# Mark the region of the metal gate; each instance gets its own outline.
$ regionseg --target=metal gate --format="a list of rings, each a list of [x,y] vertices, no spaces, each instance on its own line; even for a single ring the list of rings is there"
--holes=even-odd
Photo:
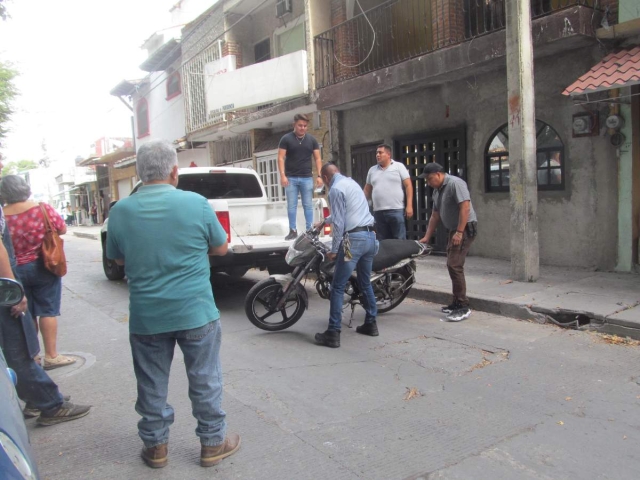
[[[352,178],[363,188],[364,188],[368,171],[373,166],[377,164],[376,155],[377,146],[384,142],[380,141],[371,143],[355,145],[351,147],[351,164]]]
[[[423,179],[416,177],[421,174],[426,163],[436,162],[442,165],[447,173],[466,179],[466,145],[464,128],[440,132],[436,132],[396,139],[394,143],[395,159],[403,163],[409,171],[414,189],[414,216],[407,221],[407,239],[420,239],[426,231],[432,208],[432,190]],[[441,224],[436,232],[434,244],[436,251],[445,251],[447,243],[447,231]]]

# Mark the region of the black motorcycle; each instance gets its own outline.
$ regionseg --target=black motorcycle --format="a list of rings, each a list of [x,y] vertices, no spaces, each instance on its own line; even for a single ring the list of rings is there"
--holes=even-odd
[[[308,305],[308,295],[302,283],[310,273],[315,279],[315,288],[321,298],[329,300],[335,262],[327,260],[327,253],[331,250],[326,242],[331,240],[318,237],[324,225],[320,225],[302,234],[291,244],[285,258],[288,265],[295,268],[289,275],[272,275],[268,278],[257,283],[249,292],[245,300],[245,312],[250,321],[259,328],[269,331],[283,330],[295,324],[302,316]],[[386,313],[398,306],[406,297],[414,284],[416,267],[413,257],[430,253],[431,247],[413,240],[384,240],[379,242],[379,250],[374,259],[371,278],[371,282],[377,303],[378,313]],[[347,282],[343,309],[350,306],[352,316],[356,306],[363,304],[362,295],[358,287],[355,271]]]

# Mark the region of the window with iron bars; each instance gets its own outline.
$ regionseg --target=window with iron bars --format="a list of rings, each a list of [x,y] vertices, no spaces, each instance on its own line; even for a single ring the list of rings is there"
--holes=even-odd
[[[257,158],[257,171],[264,186],[269,200],[275,202],[285,200],[285,189],[280,185],[278,168],[277,163],[277,154]]]
[[[211,143],[211,159],[213,165],[229,165],[253,158],[252,157],[251,137],[247,134],[243,134],[229,139]]]

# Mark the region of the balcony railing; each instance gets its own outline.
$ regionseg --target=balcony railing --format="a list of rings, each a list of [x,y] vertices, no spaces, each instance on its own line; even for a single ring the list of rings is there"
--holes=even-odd
[[[314,42],[316,63],[315,67],[317,88],[321,88],[443,48],[465,42],[477,37],[505,28],[505,0],[390,0],[315,37]],[[559,10],[578,5],[600,9],[603,0],[531,0],[532,17],[537,18]]]

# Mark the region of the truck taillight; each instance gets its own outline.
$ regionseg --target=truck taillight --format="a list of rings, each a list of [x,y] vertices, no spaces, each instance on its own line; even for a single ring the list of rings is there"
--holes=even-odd
[[[324,232],[323,230],[324,235],[330,235],[331,233],[331,225],[329,224],[325,224],[324,227]],[[329,208],[327,207],[323,207],[323,216],[325,219],[330,216]]]
[[[217,217],[221,225],[227,234],[227,242],[230,243],[231,241],[230,217],[228,211],[224,211],[220,212],[216,212]]]

